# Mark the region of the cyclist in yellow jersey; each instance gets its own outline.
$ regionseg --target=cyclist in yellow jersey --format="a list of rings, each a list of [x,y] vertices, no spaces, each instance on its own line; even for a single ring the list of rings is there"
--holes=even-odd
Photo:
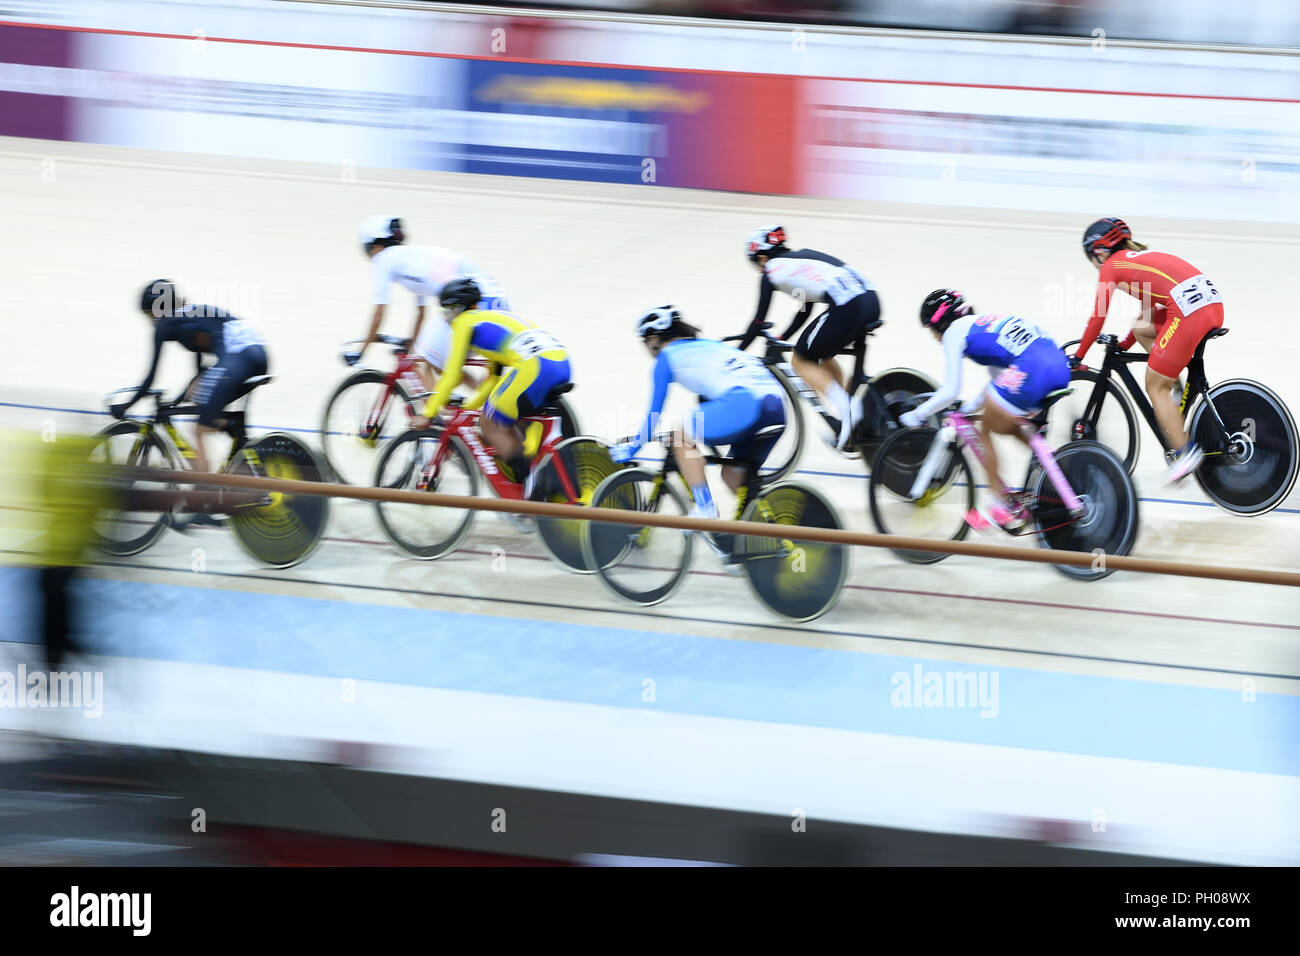
[[[462,382],[465,363],[472,351],[492,362],[492,373],[463,407],[477,408],[486,404],[479,423],[485,440],[495,448],[500,459],[508,466],[515,480],[525,484],[528,498],[529,465],[517,426],[518,420],[533,413],[554,389],[571,381],[568,351],[548,333],[506,311],[477,308],[484,295],[472,277],[458,277],[445,285],[438,298],[451,327],[451,342],[444,371],[424,407],[424,418],[412,421],[413,427],[424,427],[443,410],[454,389]]]

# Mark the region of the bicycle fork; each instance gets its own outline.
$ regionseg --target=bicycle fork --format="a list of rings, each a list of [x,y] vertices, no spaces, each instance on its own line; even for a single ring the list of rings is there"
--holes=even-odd
[[[983,451],[972,424],[963,415],[953,413],[946,417],[942,426],[937,433],[909,491],[909,498],[921,504],[928,504],[931,499],[931,484],[935,475],[950,462],[955,440],[959,440],[973,451],[981,464],[985,464]]]

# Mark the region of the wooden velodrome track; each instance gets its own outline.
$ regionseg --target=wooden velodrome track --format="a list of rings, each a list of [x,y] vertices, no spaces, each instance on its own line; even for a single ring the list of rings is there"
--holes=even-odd
[[[843,256],[877,281],[887,324],[872,340],[869,370],[901,365],[941,374],[941,352],[913,320],[919,299],[938,285],[959,286],[978,307],[1032,316],[1061,341],[1079,336],[1096,278],[1077,247],[1087,216],[1005,213],[377,170],[344,182],[333,168],[7,140],[0,142],[6,233],[0,267],[5,348],[0,353],[0,425],[102,428],[102,395],[140,379],[148,356],[149,331],[131,304],[143,282],[164,275],[185,284],[193,300],[209,301],[251,318],[268,339],[275,382],[255,396],[250,418],[257,427],[297,429],[311,442],[326,396],[345,373],[337,346],[363,331],[368,312],[368,271],[354,234],[363,216],[387,211],[408,221],[411,242],[454,246],[500,277],[519,313],[548,329],[571,347],[578,385],[570,397],[587,431],[611,438],[630,432],[648,400],[650,361],[629,330],[639,309],[671,301],[713,336],[738,332],[752,311],[757,282],[740,253],[743,234],[764,221],[782,221],[795,242]],[[592,578],[566,573],[496,516],[481,514],[463,551],[433,564],[403,558],[383,539],[367,503],[337,501],[328,538],[310,561],[283,573],[257,568],[220,532],[166,535],[150,552],[95,572],[106,578],[397,607],[489,614],[527,621],[600,625],[794,647],[893,655],[1237,691],[1247,679],[1262,693],[1300,694],[1300,603],[1294,588],[1121,573],[1096,584],[1072,581],[1043,566],[956,556],[931,567],[909,566],[884,550],[856,548],[844,596],[834,611],[808,625],[787,625],[758,607],[743,584],[697,551],[695,574],[669,603],[645,611],[618,604]],[[1206,357],[1209,378],[1257,377],[1300,410],[1300,343],[1284,325],[1298,240],[1281,227],[1168,220],[1132,222],[1145,242],[1183,255],[1210,273],[1226,299],[1229,334]],[[1295,491],[1279,510],[1261,518],[1235,518],[1210,505],[1192,482],[1166,489],[1154,440],[1145,433],[1137,480],[1143,519],[1136,555],[1238,566],[1300,570],[1300,502]],[[863,469],[809,438],[799,475],[830,493],[851,528],[870,531]],[[401,334],[410,326],[411,299],[399,290],[385,330]],[[181,385],[193,360],[177,351],[165,357],[163,384]],[[193,573],[195,548],[202,548],[204,574]],[[965,394],[984,382],[968,368]],[[782,301],[772,315],[782,323],[791,309]],[[1117,306],[1107,329],[1123,331]],[[367,364],[388,362],[377,350]]]

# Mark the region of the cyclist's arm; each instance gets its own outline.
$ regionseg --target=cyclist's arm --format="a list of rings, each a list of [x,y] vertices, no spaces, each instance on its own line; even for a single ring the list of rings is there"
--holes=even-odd
[[[370,325],[366,337],[359,350],[360,352],[364,352],[365,348],[376,340],[383,318],[385,312],[386,306],[382,304],[376,304],[372,314]]]
[[[163,344],[171,338],[171,328],[174,320],[165,317],[159,321],[156,327],[154,341],[154,347],[150,366],[143,382],[129,400],[116,406],[123,413],[133,405],[150,389],[157,371],[160,356]]]
[[[1075,353],[1076,358],[1081,360],[1094,342],[1101,331],[1108,313],[1111,295],[1114,287],[1113,283],[1102,277],[1099,282],[1094,312],[1085,329]]]
[[[376,261],[377,257],[371,260],[372,301],[374,305],[369,329],[366,338],[359,351],[363,354],[366,347],[374,342],[379,332],[389,299],[392,280],[388,270],[384,264]]]
[[[633,443],[630,454],[634,455],[641,446],[652,439],[654,433],[654,429],[665,403],[669,385],[672,381],[672,370],[666,356],[661,352],[657,358],[652,379],[652,395],[648,413],[641,429]]]
[[[416,317],[410,340],[413,349],[414,344],[417,340],[424,321],[426,307],[421,299],[416,308]]]
[[[782,339],[788,341],[797,333],[807,320],[814,306],[813,302],[805,302],[803,306],[794,316],[791,323],[782,335]]]
[[[773,292],[775,288],[765,272],[760,281],[760,294],[754,317],[746,330],[738,348],[743,351],[748,347],[758,335],[769,311]]]
[[[453,390],[460,384],[464,375],[464,366],[468,356],[470,342],[474,326],[473,320],[467,320],[463,314],[452,321],[452,340],[443,375],[439,377],[438,383],[426,403],[423,416],[431,419],[437,416],[449,399]]]
[[[493,363],[488,374],[484,378],[482,382],[462,407],[469,409],[476,409],[481,408],[489,395],[499,382],[500,378],[501,368],[498,364]]]
[[[945,369],[944,382],[928,400],[914,410],[915,417],[924,419],[951,404],[960,393],[962,385],[963,360],[965,353],[966,335],[973,320],[966,318],[953,323],[945,333],[942,340],[945,356]]]

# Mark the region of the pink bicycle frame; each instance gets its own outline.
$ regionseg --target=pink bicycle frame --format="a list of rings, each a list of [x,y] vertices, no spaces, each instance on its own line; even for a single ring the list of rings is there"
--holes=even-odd
[[[1056,461],[1046,441],[1032,424],[1027,421],[1021,427],[1034,454],[1044,469],[1067,509],[1072,512],[1084,510],[1082,503],[1069,484]],[[961,412],[953,411],[946,416],[944,424],[955,429],[959,438],[976,456],[982,465],[987,466],[981,442],[973,425]]]

